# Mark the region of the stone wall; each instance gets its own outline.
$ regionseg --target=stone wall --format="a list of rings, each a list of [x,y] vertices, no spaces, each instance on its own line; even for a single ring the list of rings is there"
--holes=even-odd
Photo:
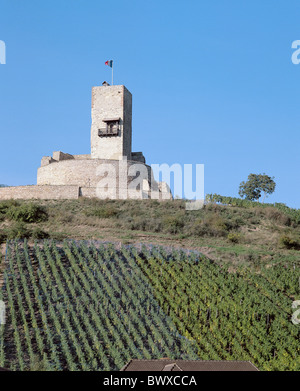
[[[8,187],[0,188],[0,200],[17,199],[22,199],[26,200],[31,199],[77,199],[79,196],[79,186],[53,186],[45,185],[43,186],[33,185],[31,186],[24,186]]]
[[[168,199],[173,198],[166,185],[158,184],[154,179],[153,172],[150,166],[136,161],[125,161],[97,159],[74,159],[72,160],[64,160],[40,167],[38,170],[38,185],[64,186],[66,184],[79,186],[79,196],[87,197],[91,197],[119,199],[151,198],[151,196],[156,199]],[[141,183],[140,192],[136,192],[127,185],[131,183],[135,189],[137,183]],[[107,191],[109,186],[110,192]]]
[[[105,174],[104,173],[105,169],[110,168],[116,173],[115,176],[117,182],[116,185],[119,186],[122,180],[125,184],[124,188],[127,185],[126,180],[131,181],[134,175],[130,175],[128,179],[127,177],[128,170],[133,166],[143,168],[150,183],[153,181],[153,174],[150,166],[140,163],[132,161],[107,160],[101,159],[74,159],[72,160],[65,160],[57,162],[53,162],[48,165],[39,167],[38,171],[37,180],[37,185],[76,185],[80,187],[97,187]]]
[[[133,191],[128,192],[126,187],[123,188],[117,187],[113,190],[113,194],[107,191],[106,187],[86,187],[54,185],[53,186],[47,185],[33,185],[31,186],[21,186],[0,188],[0,201],[12,199],[21,200],[29,200],[40,199],[46,200],[51,199],[55,200],[66,199],[78,199],[79,197],[108,199],[142,199],[153,198],[159,200],[170,199],[170,194],[165,193],[161,193],[157,191],[151,192],[143,189],[137,192]]]
[[[61,152],[62,151],[56,151],[54,152],[53,153],[53,160],[58,161],[74,159],[74,156],[70,154]]]
[[[53,157],[45,156],[41,159],[41,166],[46,166],[52,163],[55,163],[64,160],[74,160],[72,159],[79,160],[87,160],[91,159],[91,155],[90,154],[76,155],[67,154],[60,151],[56,151],[58,152],[53,152]]]
[[[41,162],[41,166],[45,166],[51,164],[52,162],[56,162],[55,161],[52,157],[48,156],[44,156],[43,158],[42,156]]]
[[[116,187],[118,188],[113,189],[113,192],[109,191],[108,193],[106,188],[97,187],[99,188],[92,187],[86,188],[88,187],[80,187],[79,190],[79,196],[82,197],[90,198],[109,199],[145,199],[150,198],[148,192],[141,190],[143,191],[133,192],[128,192],[128,188],[122,188]]]
[[[73,155],[74,159],[81,160],[86,160],[91,159],[91,155],[89,154],[84,154],[86,155],[82,154],[84,155]]]
[[[122,85],[111,86],[93,87],[92,92],[92,115],[91,138],[91,158],[96,159],[107,159],[120,160],[125,155],[129,160],[131,157],[131,137],[132,97],[130,92]],[[119,131],[118,135],[99,137],[98,130],[106,128],[106,123],[102,120],[107,119],[112,119],[115,118],[120,118]]]

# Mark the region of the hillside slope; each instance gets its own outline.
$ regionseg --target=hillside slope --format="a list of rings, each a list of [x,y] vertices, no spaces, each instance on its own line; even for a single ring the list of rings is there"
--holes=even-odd
[[[229,262],[235,265],[246,264],[257,267],[261,264],[265,264],[289,261],[298,263],[299,259],[300,239],[300,211],[291,209],[282,205],[264,205],[227,197],[219,198],[212,196],[212,200],[200,211],[186,211],[184,201],[179,200],[160,202],[153,200],[134,201],[126,200],[105,200],[89,199],[57,201],[12,201],[0,202],[0,241],[5,242],[7,238],[12,239],[25,237],[35,239],[48,237],[58,240],[67,238],[78,239],[97,239],[129,243],[149,242],[173,246],[198,249],[210,258],[222,263]]]

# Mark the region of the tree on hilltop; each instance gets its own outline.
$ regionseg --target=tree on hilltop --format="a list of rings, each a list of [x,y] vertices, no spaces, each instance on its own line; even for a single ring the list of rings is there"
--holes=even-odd
[[[242,198],[245,197],[245,199],[253,201],[259,200],[263,191],[263,203],[268,194],[272,194],[275,190],[276,184],[273,177],[269,176],[265,174],[249,174],[247,182],[241,182],[239,188],[239,194]]]

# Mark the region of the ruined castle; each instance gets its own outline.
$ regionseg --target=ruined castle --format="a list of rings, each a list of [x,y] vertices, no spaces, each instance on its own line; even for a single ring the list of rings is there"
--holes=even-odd
[[[37,175],[37,185],[9,187],[0,188],[0,200],[7,199],[76,199],[80,197],[95,197],[103,199],[145,199],[149,198],[160,199],[171,199],[172,195],[169,187],[165,182],[155,182],[151,167],[147,165],[142,152],[132,152],[132,95],[124,85],[110,85],[105,82],[100,86],[92,87],[92,100],[91,151],[90,155],[74,155],[58,151],[54,152],[52,157],[47,156],[43,157]]]

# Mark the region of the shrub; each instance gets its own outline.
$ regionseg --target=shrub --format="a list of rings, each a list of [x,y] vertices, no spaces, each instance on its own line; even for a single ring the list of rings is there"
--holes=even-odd
[[[218,213],[208,213],[204,218],[203,223],[211,226],[217,229],[224,230],[228,229],[227,228],[226,224],[226,220]]]
[[[260,224],[260,219],[256,217],[254,217],[250,219],[249,222],[249,223],[253,225],[257,225]]]
[[[30,203],[28,204],[18,205],[12,205],[7,209],[6,216],[10,219],[18,222],[35,223],[36,223],[47,220],[48,216],[44,208],[40,206]]]
[[[156,218],[153,218],[144,216],[140,216],[138,217],[125,217],[122,221],[119,226],[125,228],[123,227],[128,228],[132,230],[137,230],[155,232],[161,232],[162,230],[162,224],[160,220]]]
[[[206,235],[207,229],[205,225],[203,224],[201,220],[197,220],[199,221],[196,221],[191,230],[193,235],[202,237]]]
[[[30,233],[31,238],[36,239],[44,239],[49,237],[49,234],[46,232],[37,227],[36,227],[31,231],[31,235]]]
[[[0,244],[4,243],[5,241],[6,243],[7,238],[7,234],[4,232],[0,232]]]
[[[162,222],[163,226],[163,229],[168,232],[173,234],[177,234],[184,226],[184,221],[182,216],[174,216],[170,215],[164,217]]]
[[[69,237],[69,234],[64,232],[51,232],[48,234],[51,239],[59,241],[63,241],[65,239]]]
[[[231,218],[226,220],[225,223],[226,228],[228,231],[231,230],[237,230],[240,226],[245,225],[245,221],[241,217],[237,216],[235,216]]]
[[[18,222],[16,223],[6,231],[6,235],[7,239],[18,239],[29,238],[31,234],[31,232],[27,229],[26,225],[22,222]]]
[[[291,218],[276,208],[272,207],[268,207],[264,209],[265,215],[265,216],[272,221],[282,225],[290,226],[291,224]]]
[[[153,223],[153,231],[157,233],[157,232],[161,232],[162,230],[162,223],[158,221],[157,223],[156,221],[154,225]]]
[[[184,209],[185,211],[185,201],[180,199],[181,200],[164,200],[162,204],[164,209],[167,210],[167,209],[170,210],[170,209],[173,210]]]
[[[226,220],[216,213],[215,213],[205,217],[204,220],[200,221],[196,224],[194,232],[198,236],[223,237],[227,235],[227,232],[228,228],[226,222]]]
[[[12,207],[16,207],[20,205],[20,202],[19,202],[15,200],[9,200],[5,201],[1,201],[0,204],[0,215],[5,215],[8,209]]]
[[[160,204],[158,200],[152,200],[150,206],[151,207],[153,208],[156,207],[160,206]]]
[[[220,209],[222,209],[220,205],[216,204],[208,204],[204,205],[204,210],[209,211],[215,212],[216,213],[220,211],[222,210]]]
[[[195,224],[194,224],[192,229],[191,232],[193,235],[203,237],[207,236],[212,237],[222,237],[226,236],[227,232],[226,229],[226,225],[220,222],[220,221],[215,224],[209,219],[203,221],[199,219],[200,220],[196,220]]]
[[[138,206],[140,205],[130,205],[128,211],[128,212],[131,217],[136,216],[141,216],[141,214],[145,214],[145,211],[141,210],[142,209]]]
[[[288,249],[294,249],[298,250],[300,249],[300,245],[299,241],[295,240],[295,239],[288,235],[282,235],[279,239],[279,245]]]
[[[257,253],[252,250],[251,250],[247,252],[239,255],[239,259],[244,262],[246,262],[252,264],[256,266],[260,264],[261,260],[261,258],[260,254]]]
[[[100,218],[110,218],[118,216],[119,212],[118,209],[112,206],[106,206],[108,207],[103,206],[105,207],[100,207],[91,209],[86,212],[87,217],[88,216],[92,216]]]
[[[241,235],[240,233],[236,233],[232,232],[230,233],[229,233],[227,237],[229,241],[231,241],[233,243],[239,243],[241,239]]]
[[[137,230],[146,231],[147,227],[147,220],[145,218],[141,217],[139,218],[137,218],[131,221],[130,229],[133,230]]]

